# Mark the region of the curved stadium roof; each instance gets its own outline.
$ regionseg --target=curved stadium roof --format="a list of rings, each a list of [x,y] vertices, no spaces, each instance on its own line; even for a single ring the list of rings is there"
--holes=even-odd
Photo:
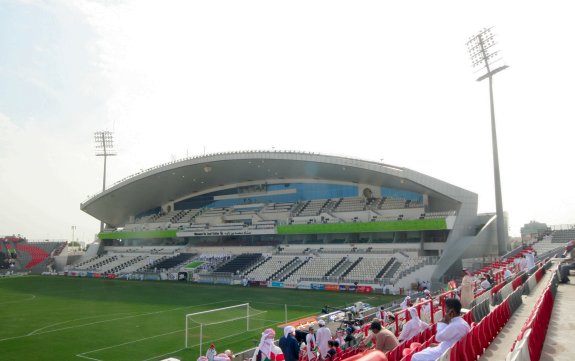
[[[195,157],[163,164],[123,179],[105,191],[92,197],[80,206],[82,210],[111,226],[122,226],[133,216],[167,203],[180,200],[211,191],[244,185],[266,183],[271,184],[297,181],[368,185],[377,186],[426,194],[431,199],[440,199],[453,205],[452,209],[456,209],[466,198],[477,199],[476,194],[409,169],[371,161],[313,153],[281,151],[245,151],[241,152],[223,153]]]

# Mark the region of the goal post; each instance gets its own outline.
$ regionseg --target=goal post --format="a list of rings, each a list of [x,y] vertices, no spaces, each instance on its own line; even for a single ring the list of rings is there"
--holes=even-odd
[[[200,356],[203,354],[203,345],[228,338],[251,331],[260,329],[264,325],[267,311],[262,311],[251,308],[249,303],[246,303],[237,305],[215,309],[186,314],[185,319],[185,348],[188,349],[198,347]]]

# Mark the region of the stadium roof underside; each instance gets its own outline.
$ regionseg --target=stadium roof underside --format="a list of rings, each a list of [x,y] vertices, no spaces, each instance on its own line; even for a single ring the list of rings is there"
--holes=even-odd
[[[130,217],[162,205],[216,190],[247,185],[283,183],[290,182],[316,182],[350,184],[385,187],[425,194],[429,199],[431,204],[448,204],[450,209],[459,209],[461,204],[470,200],[476,204],[477,200],[476,194],[420,173],[408,169],[375,162],[342,157],[300,152],[260,151],[224,153],[194,157],[160,165],[121,180],[105,191],[92,197],[79,207],[85,212],[113,227],[121,226],[128,222]]]

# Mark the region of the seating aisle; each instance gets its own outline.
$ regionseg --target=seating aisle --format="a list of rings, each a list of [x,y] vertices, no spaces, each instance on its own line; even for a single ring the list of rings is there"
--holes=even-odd
[[[531,291],[529,295],[522,295],[523,302],[517,309],[503,328],[498,335],[489,346],[479,360],[481,361],[498,360],[505,360],[527,319],[531,314],[538,299],[545,289],[548,282],[552,275],[552,272],[546,272],[536,286],[534,290]]]
[[[559,285],[556,296],[550,322],[540,360],[543,361],[552,361],[573,360],[573,351],[572,344],[575,333],[575,314],[573,311],[575,308],[575,283]],[[570,277],[573,281],[573,276]]]

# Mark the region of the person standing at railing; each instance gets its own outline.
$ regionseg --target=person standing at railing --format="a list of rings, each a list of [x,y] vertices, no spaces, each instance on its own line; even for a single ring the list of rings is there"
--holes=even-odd
[[[315,352],[316,352],[317,345],[314,328],[309,326],[308,333],[306,336],[306,351],[308,359],[308,360],[312,360],[316,356]]]
[[[405,310],[413,305],[411,303],[411,298],[408,294],[408,296],[406,296],[403,302],[401,302],[400,306],[402,310]]]
[[[467,309],[471,303],[474,299],[474,283],[471,274],[465,267],[463,270],[463,277],[460,288],[461,294],[460,296],[461,300],[462,307]]]
[[[328,341],[332,339],[332,335],[330,329],[326,325],[324,319],[318,321],[319,328],[316,332],[316,339],[321,358],[325,358],[327,355],[327,351],[329,350]]]
[[[379,310],[376,312],[375,317],[380,320],[385,324],[387,321],[387,313],[384,308],[384,306],[381,306]]]
[[[532,250],[528,250],[530,251],[527,251],[526,256],[525,254],[527,266],[527,270],[530,270],[535,267],[535,259],[534,254]]]
[[[280,338],[278,345],[281,349],[285,359],[285,361],[298,361],[300,352],[300,348],[297,341],[295,337],[295,327],[289,325],[284,328],[284,336]]]

